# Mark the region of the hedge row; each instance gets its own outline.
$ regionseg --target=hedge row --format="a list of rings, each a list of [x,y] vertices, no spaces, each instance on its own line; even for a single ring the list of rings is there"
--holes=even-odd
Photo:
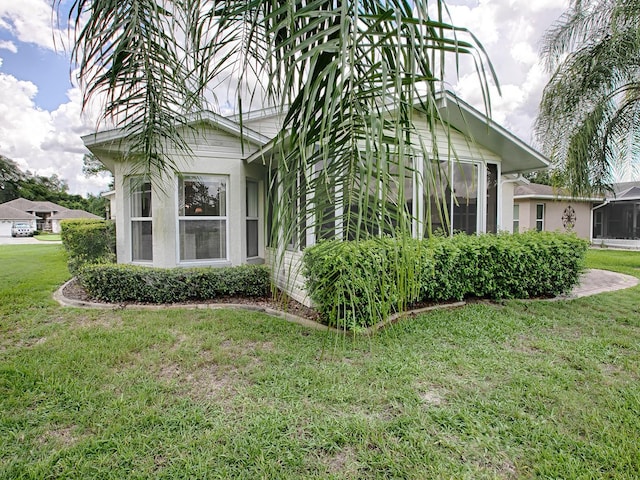
[[[67,254],[69,271],[73,274],[77,273],[81,268],[88,264],[111,263],[115,261],[115,248],[116,240],[114,223],[110,221],[86,219],[78,219],[76,220],[65,220],[61,222],[61,239]]]
[[[192,301],[199,301],[231,296],[258,297],[266,296],[270,291],[270,270],[264,265],[246,265],[234,267],[212,268],[205,267],[188,269],[184,268],[163,269],[119,264],[109,265],[88,265],[79,272],[78,277],[79,282],[92,297],[100,300],[114,303],[133,302],[156,303],[178,303]]]
[[[367,327],[412,304],[424,302],[436,302],[474,297],[494,299],[513,298],[548,297],[568,292],[577,283],[588,244],[574,235],[543,232],[529,232],[521,234],[507,234],[474,236],[458,235],[451,238],[437,237],[426,240],[381,238],[358,242],[324,242],[305,250],[303,263],[309,295],[327,323],[342,328]]]

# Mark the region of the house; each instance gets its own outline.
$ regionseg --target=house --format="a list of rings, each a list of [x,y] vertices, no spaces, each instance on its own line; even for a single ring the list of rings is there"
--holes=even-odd
[[[115,199],[111,214],[116,222],[118,262],[164,267],[205,265],[220,266],[273,261],[273,250],[267,245],[268,197],[282,203],[286,197],[279,190],[268,196],[268,167],[264,159],[278,154],[271,141],[280,130],[281,118],[275,110],[267,109],[244,114],[241,125],[238,116],[224,117],[207,111],[195,117],[190,125],[200,133],[189,136],[193,158],[176,154],[174,160],[178,174],[168,172],[149,178],[139,175],[133,165],[123,160],[125,132],[119,129],[99,132],[82,137],[85,145],[114,175]],[[442,151],[438,167],[444,172],[445,183],[432,194],[442,196],[449,221],[444,221],[441,214],[431,211],[433,225],[440,225],[443,231],[494,232],[512,229],[513,195],[514,184],[524,172],[547,168],[548,162],[546,158],[505,129],[450,93],[446,92],[438,95],[438,106],[441,119],[452,128],[438,127],[445,139],[448,134],[455,149],[456,162],[444,143],[436,145]],[[273,245],[285,255],[274,271],[276,282],[298,300],[306,301],[303,279],[298,274],[302,244],[308,246],[318,241],[317,232],[300,224],[302,243],[288,246]],[[406,194],[416,217],[425,215],[434,199],[426,197],[419,181],[409,177]],[[425,123],[416,120],[425,144],[431,142],[432,136]],[[412,234],[423,236],[424,226],[416,222]],[[335,224],[331,234],[342,239],[339,226]],[[416,108],[415,117],[427,117]]]
[[[0,204],[0,236],[11,236],[11,229],[14,223],[27,223],[35,230],[38,218],[36,215],[18,209],[4,203],[5,204]]]
[[[103,218],[94,214],[87,212],[83,210],[75,209],[67,209],[57,212],[50,217],[51,229],[52,233],[61,233],[61,221],[65,220],[76,219],[101,219]]]
[[[36,230],[56,233],[60,233],[60,221],[64,219],[102,218],[82,210],[72,210],[48,201],[33,201],[22,198],[18,198],[13,200],[0,204],[0,236],[10,235],[11,225],[17,221],[24,221],[31,224]]]
[[[592,242],[603,246],[627,248],[640,248],[640,182],[626,182],[613,185],[613,191],[607,194],[605,201],[593,208],[593,219]]]
[[[42,231],[51,231],[51,216],[58,212],[66,209],[66,208],[49,201],[33,201],[22,198],[18,198],[4,203],[3,205],[10,206],[19,210],[33,214],[38,217],[37,224],[37,230]]]
[[[604,201],[604,197],[573,197],[569,192],[551,186],[526,182],[515,187],[513,209],[513,232],[523,232],[527,230],[548,231],[575,232],[578,236],[587,240],[591,240],[591,213],[594,206],[599,205]]]

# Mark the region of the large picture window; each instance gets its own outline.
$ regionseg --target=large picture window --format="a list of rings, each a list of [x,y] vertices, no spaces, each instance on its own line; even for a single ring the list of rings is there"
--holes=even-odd
[[[138,177],[129,178],[130,183],[131,201],[130,209],[131,229],[131,258],[133,262],[142,261],[146,262],[153,260],[152,238],[152,206],[151,185],[149,181]]]
[[[227,178],[220,176],[186,176],[179,179],[179,233],[180,261],[207,260],[227,260]]]

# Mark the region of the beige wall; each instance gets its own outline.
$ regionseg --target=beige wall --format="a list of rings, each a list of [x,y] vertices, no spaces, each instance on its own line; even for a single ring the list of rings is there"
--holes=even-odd
[[[544,225],[544,231],[557,231],[564,232],[568,231],[563,224],[563,216],[565,211],[568,207],[572,207],[575,212],[575,224],[572,230],[580,237],[585,239],[590,240],[591,225],[591,214],[592,202],[562,200],[540,199],[529,199],[514,199],[514,204],[520,205],[520,232],[536,229],[536,206],[539,204],[545,204]]]

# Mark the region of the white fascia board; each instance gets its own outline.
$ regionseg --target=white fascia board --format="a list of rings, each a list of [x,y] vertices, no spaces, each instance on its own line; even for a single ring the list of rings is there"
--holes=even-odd
[[[536,199],[541,200],[564,201],[571,201],[594,202],[603,202],[606,200],[603,198],[575,197],[563,195],[555,196],[557,195],[547,195],[528,194],[524,195],[514,195],[514,200],[519,200]]]
[[[189,116],[187,120],[187,125],[195,125],[199,123],[203,123],[208,124],[215,128],[231,134],[235,136],[242,137],[252,143],[262,146],[269,142],[269,138],[249,128],[245,127],[241,128],[239,124],[235,121],[209,111],[205,111]],[[93,147],[103,144],[114,143],[123,140],[126,136],[126,129],[120,128],[95,133],[87,135],[81,137],[86,147]]]

